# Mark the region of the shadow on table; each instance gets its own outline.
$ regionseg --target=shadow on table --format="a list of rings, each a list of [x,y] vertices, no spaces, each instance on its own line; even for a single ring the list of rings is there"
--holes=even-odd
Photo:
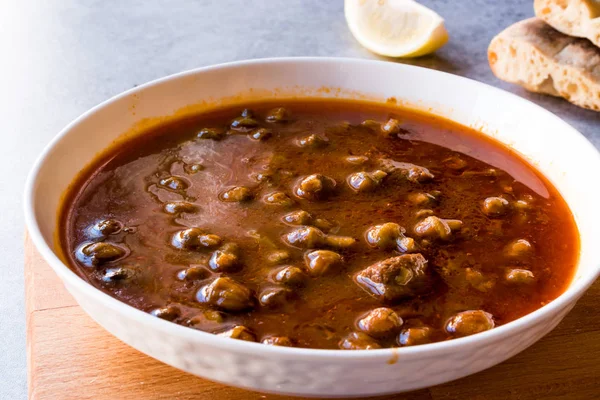
[[[412,65],[447,72],[459,75],[466,75],[467,69],[464,65],[453,60],[443,55],[432,54],[434,55],[429,55],[415,58],[403,59],[397,59],[389,57],[379,57],[380,59],[391,62]]]

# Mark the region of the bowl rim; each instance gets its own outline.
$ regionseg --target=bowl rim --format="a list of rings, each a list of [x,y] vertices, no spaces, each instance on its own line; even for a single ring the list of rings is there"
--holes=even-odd
[[[51,155],[54,148],[70,131],[87,118],[123,98],[167,82],[220,69],[233,69],[260,64],[280,65],[291,64],[343,64],[372,65],[393,64],[399,70],[425,70],[432,74],[440,74],[451,80],[478,85],[485,88],[496,96],[503,96],[512,102],[519,102],[525,106],[534,108],[547,118],[554,121],[566,134],[580,137],[582,146],[587,146],[594,151],[600,164],[600,153],[585,136],[553,113],[530,101],[511,93],[482,82],[441,71],[410,65],[378,60],[360,59],[344,57],[276,57],[244,60],[222,63],[188,70],[153,80],[120,93],[98,104],[82,114],[63,128],[45,147],[37,158],[27,177],[24,192],[24,210],[26,226],[33,243],[44,259],[66,284],[74,287],[110,309],[151,328],[192,341],[202,341],[208,345],[234,352],[245,353],[278,354],[292,356],[297,359],[316,358],[326,359],[332,357],[361,361],[384,358],[396,358],[400,355],[408,356],[424,352],[444,352],[459,347],[465,347],[484,342],[490,344],[506,339],[507,335],[514,335],[541,321],[545,315],[557,313],[575,303],[600,275],[600,261],[596,264],[596,268],[577,280],[572,280],[566,290],[551,302],[520,318],[490,330],[466,337],[415,346],[367,350],[344,351],[339,349],[323,349],[268,346],[258,343],[226,338],[206,332],[189,328],[160,319],[114,298],[87,282],[70,269],[54,252],[44,239],[35,216],[35,191],[38,180],[38,174],[45,162]]]

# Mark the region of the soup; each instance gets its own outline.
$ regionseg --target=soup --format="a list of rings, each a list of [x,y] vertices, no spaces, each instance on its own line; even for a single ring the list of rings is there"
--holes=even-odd
[[[418,345],[475,334],[508,323],[549,303],[566,289],[574,273],[579,251],[578,232],[570,211],[557,190],[528,163],[506,147],[470,129],[434,116],[379,104],[326,100],[301,100],[274,104],[267,102],[230,107],[164,124],[105,152],[73,183],[61,211],[60,242],[70,267],[89,283],[123,302],[173,323],[231,338],[276,345],[328,349],[369,349]]]

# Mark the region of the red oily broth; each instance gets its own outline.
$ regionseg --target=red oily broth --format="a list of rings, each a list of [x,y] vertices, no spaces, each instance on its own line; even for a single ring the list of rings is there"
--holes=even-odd
[[[298,100],[233,106],[165,123],[108,150],[76,179],[61,209],[60,244],[70,267],[94,286],[129,305],[178,324],[224,336],[276,345],[331,349],[363,349],[417,345],[469,335],[506,324],[547,304],[567,288],[575,272],[579,251],[578,231],[568,205],[548,180],[515,152],[478,132],[445,119],[392,106],[361,102],[325,100]]]

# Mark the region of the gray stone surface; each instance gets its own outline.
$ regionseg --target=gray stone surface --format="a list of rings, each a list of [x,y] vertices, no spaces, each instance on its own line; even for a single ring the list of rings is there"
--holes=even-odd
[[[1,256],[0,261],[0,399],[26,399],[26,366],[22,239],[23,225],[21,194],[25,177],[35,157],[55,134],[70,121],[94,105],[135,85],[184,70],[227,61],[264,57],[291,56],[333,56],[377,58],[359,45],[346,29],[342,0],[218,0],[125,1],[115,0],[58,0],[16,1],[4,0],[0,14],[0,150],[0,227]],[[410,63],[462,75],[506,89],[535,102],[564,118],[600,147],[600,114],[580,109],[561,100],[533,94],[495,79],[487,66],[486,49],[491,38],[509,24],[533,15],[531,0],[424,0],[423,3],[433,8],[446,18],[452,41],[435,55],[415,60]]]

